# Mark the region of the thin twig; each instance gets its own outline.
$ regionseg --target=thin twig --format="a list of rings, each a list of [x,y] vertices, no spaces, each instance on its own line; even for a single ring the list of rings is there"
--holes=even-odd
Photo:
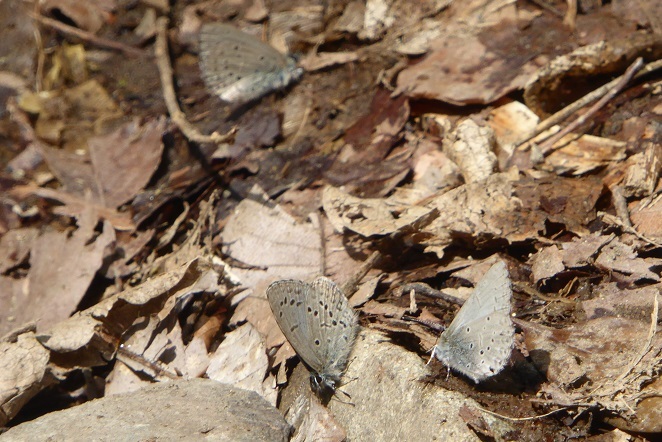
[[[531,146],[531,140],[539,135],[543,132],[560,123],[579,110],[603,96],[617,85],[622,80],[623,76],[617,78],[582,97],[544,120],[537,125],[535,130],[527,139],[522,141],[518,146],[518,150],[525,151]],[[649,73],[662,68],[662,59],[648,64],[635,75],[633,79],[637,79]]]
[[[174,380],[181,379],[179,375],[170,371],[165,364],[160,361],[150,361],[143,355],[135,353],[124,346],[120,346],[117,351],[116,355],[116,359],[122,362],[134,371],[137,370],[132,366],[131,361],[138,364],[144,368],[154,372],[153,378],[161,376]],[[152,374],[148,373],[146,374],[150,375]]]
[[[39,27],[35,25],[34,30],[34,36],[37,49],[37,65],[35,79],[35,91],[40,93],[43,89],[43,73],[45,62],[45,58],[42,35]],[[35,2],[34,7],[34,12],[35,16],[39,16],[39,2]]]
[[[529,400],[531,403],[542,404],[552,404],[563,407],[570,408],[576,408],[580,407],[589,409],[594,408],[598,405],[596,404],[584,402],[570,403],[563,403],[551,400],[539,398],[532,398]]]
[[[653,307],[651,315],[651,322],[647,339],[640,352],[630,363],[626,369],[615,381],[620,381],[630,374],[652,347],[652,342],[653,338],[656,333],[659,307],[658,295],[654,292]]]
[[[628,84],[636,72],[640,70],[643,66],[643,60],[640,56],[626,71],[617,84],[585,113],[581,115],[575,120],[539,146],[540,152],[546,156],[550,154],[558,148],[552,147],[561,139],[582,125],[592,117]]]
[[[649,238],[643,235],[637,231],[634,227],[630,227],[624,224],[619,217],[614,216],[603,212],[598,212],[598,217],[605,221],[620,227],[625,231],[634,235],[640,239],[650,244],[655,246],[662,247],[662,243]]]
[[[157,32],[155,47],[155,52],[156,60],[160,75],[164,98],[168,111],[172,120],[177,126],[188,140],[198,143],[214,143],[219,144],[229,140],[234,130],[222,135],[215,132],[209,136],[201,134],[193,125],[188,122],[184,113],[180,110],[177,99],[173,83],[173,72],[168,54],[167,35],[167,31],[168,19],[164,17],[159,17],[156,22]]]
[[[399,297],[413,290],[418,294],[430,298],[441,299],[447,302],[461,306],[464,304],[465,300],[461,298],[454,296],[433,288],[426,283],[418,282],[407,283],[394,289],[393,294],[398,297]]]
[[[522,421],[527,421],[540,419],[551,415],[561,411],[565,411],[569,408],[560,408],[541,415],[532,416],[528,417],[520,418],[515,418],[507,416],[479,407],[476,407],[480,410],[489,414],[503,419],[515,422]]]
[[[563,20],[563,24],[571,30],[575,30],[576,26],[576,18],[578,10],[577,0],[566,0],[567,6],[566,13]]]
[[[149,54],[146,51],[112,40],[97,36],[87,31],[85,31],[38,14],[28,13],[31,17],[43,24],[66,34],[74,35],[95,45],[121,51],[129,55],[144,57]]]

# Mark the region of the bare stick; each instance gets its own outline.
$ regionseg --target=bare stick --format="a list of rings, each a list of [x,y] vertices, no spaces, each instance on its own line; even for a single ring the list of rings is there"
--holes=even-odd
[[[563,20],[563,24],[570,29],[573,30],[576,28],[576,19],[578,7],[577,0],[567,0],[567,5],[568,7],[565,15]]]
[[[234,131],[222,135],[215,132],[210,135],[203,135],[191,124],[187,120],[185,114],[180,110],[173,84],[173,72],[168,55],[167,36],[167,28],[168,20],[164,17],[157,18],[157,36],[155,46],[155,52],[156,60],[160,75],[164,98],[169,113],[172,120],[177,126],[188,140],[199,143],[214,143],[219,144],[228,140]]]
[[[630,81],[635,73],[643,67],[643,60],[640,56],[626,71],[615,86],[586,112],[553,136],[539,146],[541,153],[546,156],[558,148],[553,148],[554,144],[579,127],[592,117],[625,87]]]
[[[598,212],[598,216],[604,221],[620,227],[625,231],[634,235],[640,239],[650,244],[660,247],[662,247],[662,243],[659,242],[645,236],[638,232],[634,227],[630,227],[624,224],[622,220],[618,217],[608,214],[604,212]]]
[[[76,36],[95,45],[121,51],[129,55],[138,56],[145,56],[149,54],[146,51],[112,40],[99,37],[87,31],[85,31],[38,14],[29,13],[34,19],[47,26],[64,33]]]
[[[533,416],[521,418],[515,418],[503,415],[483,408],[478,407],[478,409],[489,414],[499,417],[503,419],[515,422],[522,421],[527,421],[540,419],[561,411],[565,411],[569,408],[562,408],[556,409],[544,414],[540,415]]]
[[[525,140],[520,143],[518,150],[526,151],[530,146],[532,139],[555,125],[560,123],[579,110],[603,96],[617,85],[622,80],[623,76],[619,77],[591,92],[552,115],[538,124],[534,132]],[[650,63],[643,68],[635,75],[635,79],[661,68],[662,68],[662,60],[658,60]]]
[[[37,48],[37,63],[35,79],[35,91],[40,92],[43,90],[43,73],[45,62],[45,56],[42,37],[40,28],[35,25],[34,30],[35,43]],[[39,17],[39,6],[38,2],[35,2],[34,7],[34,15]]]
[[[423,296],[443,300],[450,303],[462,306],[466,300],[462,299],[435,289],[425,283],[419,282],[412,283],[407,283],[393,290],[394,296],[401,296],[405,293],[412,291]]]
[[[358,284],[363,278],[376,264],[381,258],[381,253],[378,251],[376,251],[371,254],[361,266],[342,286],[342,291],[348,296],[350,296],[357,291]]]

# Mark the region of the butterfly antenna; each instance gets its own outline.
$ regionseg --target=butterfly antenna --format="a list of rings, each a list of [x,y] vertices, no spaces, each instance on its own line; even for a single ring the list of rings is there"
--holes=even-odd
[[[334,393],[331,399],[335,399],[339,402],[347,405],[356,406],[353,402],[351,402],[351,395],[350,395],[346,392],[340,389],[337,389]],[[340,396],[336,393],[341,393],[349,399],[350,401],[346,401],[342,400]]]

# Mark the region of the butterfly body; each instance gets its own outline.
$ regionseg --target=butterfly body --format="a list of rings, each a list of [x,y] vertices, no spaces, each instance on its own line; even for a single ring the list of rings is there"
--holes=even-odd
[[[477,383],[499,373],[508,363],[514,344],[514,326],[510,317],[512,292],[511,285],[506,265],[501,261],[492,266],[476,286],[474,291],[467,300],[447,329],[442,333],[433,350],[433,355],[449,367],[467,376]]]
[[[346,367],[358,330],[358,319],[343,293],[334,282],[324,277],[319,277],[312,283],[294,280],[277,281],[269,286],[266,293],[271,308],[278,324],[284,335],[311,372],[311,387],[321,397],[334,392]]]
[[[273,91],[282,89],[301,78],[303,70],[297,66],[294,59],[282,54],[272,47],[256,38],[229,25],[220,23],[210,23],[202,26],[200,33],[200,62],[203,78],[209,90],[223,100],[236,106],[254,101]]]

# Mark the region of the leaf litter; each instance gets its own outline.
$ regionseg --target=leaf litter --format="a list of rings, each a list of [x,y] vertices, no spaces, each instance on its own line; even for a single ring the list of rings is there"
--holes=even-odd
[[[409,2],[374,0],[322,7],[315,2],[247,2],[196,3],[177,10],[154,1],[128,8],[112,2],[72,8],[70,2],[54,1],[39,6],[37,20],[23,9],[2,20],[11,34],[40,35],[39,43],[25,37],[7,53],[37,54],[31,62],[12,56],[2,62],[4,144],[0,220],[0,372],[0,423],[9,427],[52,410],[55,396],[66,397],[70,407],[91,398],[137,390],[150,383],[204,377],[250,390],[285,412],[285,397],[293,390],[289,418],[296,440],[359,438],[371,421],[389,428],[413,412],[427,422],[420,386],[441,395],[449,388],[515,420],[496,420],[469,401],[441,419],[465,438],[517,436],[519,440],[597,435],[595,422],[635,433],[662,432],[659,426],[660,365],[659,302],[661,260],[659,98],[653,86],[660,39],[651,16],[607,5],[592,10],[568,11],[564,22],[549,10],[514,2]],[[388,369],[351,371],[352,414],[338,401],[324,406],[298,394],[295,354],[274,322],[263,291],[278,278],[312,280],[323,273],[341,284],[362,278],[349,293],[365,331],[354,364],[378,364],[383,350],[431,378],[379,379]],[[518,348],[501,380],[476,387],[434,363],[424,368],[428,350],[457,311],[449,303],[460,303],[497,255],[508,262],[515,289],[513,305],[518,332]],[[196,31],[202,23],[231,20],[233,25],[263,38],[282,52],[298,53],[307,71],[300,83],[228,119],[222,102],[204,90],[197,64]],[[589,93],[627,70],[641,56],[645,65],[603,107]],[[376,379],[386,396],[375,404],[361,388]],[[161,77],[151,56],[152,37],[174,49],[156,51]],[[427,428],[411,428],[409,438],[440,431],[432,421]],[[536,426],[516,419],[552,413]],[[222,145],[206,134],[231,132]],[[165,27],[164,11],[178,19]]]

